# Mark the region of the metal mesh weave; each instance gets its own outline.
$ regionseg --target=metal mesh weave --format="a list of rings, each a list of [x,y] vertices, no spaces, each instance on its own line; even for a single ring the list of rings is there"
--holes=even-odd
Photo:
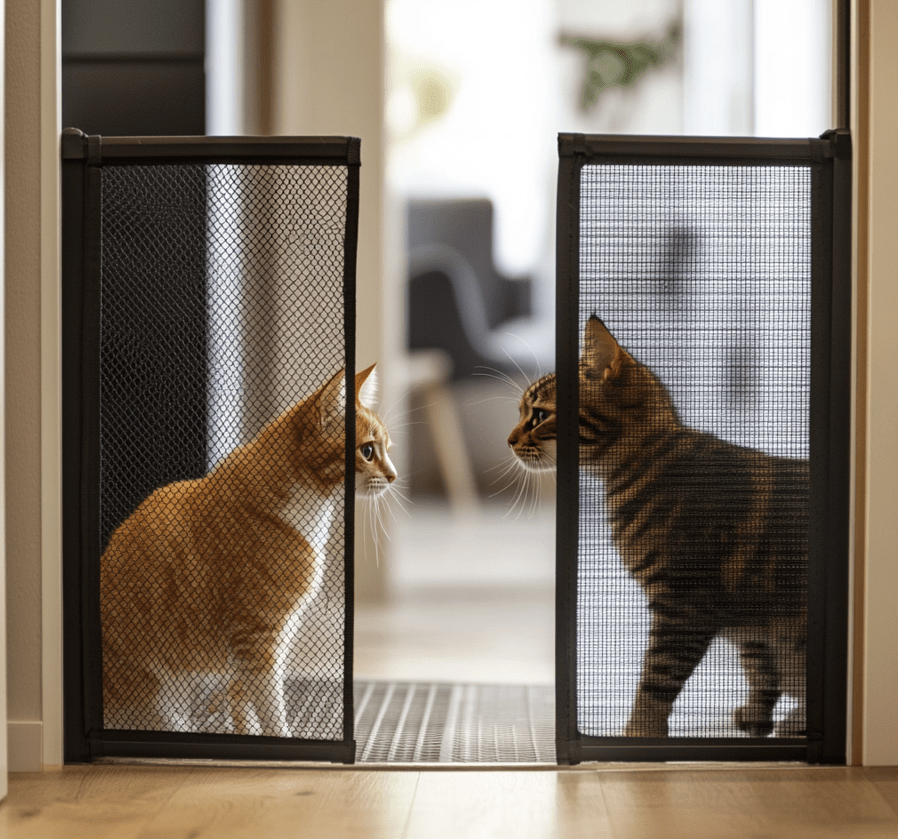
[[[811,264],[810,171],[806,165],[585,165],[581,175],[580,244],[580,329],[592,314],[599,315],[619,343],[666,384],[683,424],[735,445],[786,458],[808,458]],[[577,631],[578,727],[587,736],[653,735],[637,725],[627,730],[649,637],[652,613],[647,602],[664,600],[661,589],[679,586],[674,603],[664,602],[676,620],[700,620],[701,600],[691,599],[688,580],[707,576],[701,562],[714,562],[707,541],[721,539],[720,562],[740,539],[751,564],[752,541],[770,517],[807,515],[806,496],[758,514],[743,534],[734,536],[735,522],[754,501],[734,496],[726,470],[702,475],[662,476],[668,506],[656,505],[655,538],[642,562],[690,567],[678,583],[644,568],[641,586],[625,568],[614,539],[601,479],[585,468],[581,474]],[[669,736],[724,737],[744,734],[733,722],[733,710],[745,703],[748,689],[736,648],[719,633],[675,702],[669,721]],[[769,579],[764,583],[788,589],[787,597],[802,600],[806,541],[782,560],[796,570],[796,581]],[[785,666],[783,687],[802,693],[805,661],[799,652]],[[775,720],[782,722],[797,704],[784,693],[776,707]],[[650,459],[633,468],[632,481],[644,481],[654,467]],[[669,656],[691,641],[682,634],[667,641]],[[746,634],[755,644],[768,642],[765,629]],[[650,524],[635,518],[625,522],[631,533]],[[642,453],[632,450],[627,457],[637,462]],[[646,496],[659,489],[646,483]],[[732,608],[741,610],[737,594]]]
[[[173,164],[106,166],[102,175],[102,241],[100,399],[100,553],[107,549],[111,535],[155,489],[175,482],[201,478],[285,411],[316,391],[346,365],[343,288],[347,187],[346,167],[325,165]],[[176,507],[170,522],[147,525],[158,538],[124,561],[139,563],[145,581],[122,597],[113,583],[103,583],[105,728],[285,735],[304,739],[339,740],[342,736],[345,610],[344,583],[343,482],[318,519],[308,513],[318,489],[294,486],[287,515],[316,553],[314,561],[285,536],[282,558],[269,546],[263,569],[244,573],[258,557],[240,556],[240,573],[226,586],[227,565],[195,564],[180,552],[209,547],[210,537],[197,518],[236,517],[227,487],[202,514]],[[227,621],[244,620],[244,638],[285,616],[273,593],[300,571],[308,586],[268,670],[285,701],[288,730],[265,730],[264,718],[277,716],[266,675],[239,669],[233,649],[226,667],[220,664]],[[106,643],[112,620],[117,636],[126,627],[132,670],[147,668],[146,679],[126,683],[135,696],[110,710],[112,668]],[[260,482],[275,481],[290,453],[275,451],[268,462],[254,464]],[[282,531],[257,516],[246,526],[258,528],[256,544]],[[254,604],[256,625],[230,611],[237,601]],[[156,678],[155,697],[149,704],[138,694]],[[180,531],[180,541],[161,536],[155,528]],[[141,619],[123,618],[129,610]],[[244,728],[235,721],[244,712]]]

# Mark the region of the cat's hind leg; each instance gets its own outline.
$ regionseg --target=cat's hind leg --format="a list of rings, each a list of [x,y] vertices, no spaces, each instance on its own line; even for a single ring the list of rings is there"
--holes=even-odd
[[[741,661],[745,677],[749,687],[749,693],[746,703],[733,711],[733,721],[740,730],[754,737],[765,737],[770,735],[773,730],[773,711],[782,693],[780,685],[780,676],[775,653],[766,641],[756,638],[742,638],[738,643]]]
[[[104,655],[103,697],[104,727],[113,729],[171,731],[169,724],[160,712],[160,681],[153,672],[127,660],[110,660],[110,656]]]
[[[777,647],[778,663],[781,675],[781,688],[794,701],[794,706],[785,718],[778,722],[775,727],[775,735],[779,737],[803,737],[807,735],[806,707],[806,661],[807,657],[806,642],[804,638],[798,638],[783,638]]]

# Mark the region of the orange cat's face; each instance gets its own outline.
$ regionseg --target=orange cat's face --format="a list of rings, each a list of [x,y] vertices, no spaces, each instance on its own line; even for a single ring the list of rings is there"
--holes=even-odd
[[[391,441],[388,431],[372,408],[376,392],[376,375],[373,365],[356,376],[357,399],[356,408],[356,455],[355,470],[356,490],[359,495],[376,498],[384,493],[396,478],[397,474],[389,456]]]

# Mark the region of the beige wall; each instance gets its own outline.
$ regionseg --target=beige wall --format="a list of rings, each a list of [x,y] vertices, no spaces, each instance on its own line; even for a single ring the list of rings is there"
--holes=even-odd
[[[0,801],[6,797],[8,789],[6,670],[7,647],[6,616],[6,565],[5,544],[0,544]],[[0,462],[0,533],[5,533],[5,455]],[[5,422],[5,400],[0,390],[0,450],[3,446]],[[5,53],[4,33],[5,29],[5,2],[1,7],[4,13],[0,21],[0,62],[4,61]],[[0,155],[4,150],[5,126],[4,115],[0,113]],[[0,295],[5,290],[3,266],[0,262]],[[0,89],[4,88],[5,67],[0,63]],[[4,222],[4,207],[0,204],[0,228]],[[0,238],[0,261],[4,254],[4,241]],[[3,319],[4,301],[0,297],[0,319]],[[0,170],[0,193],[4,184],[4,172]],[[0,388],[5,381],[4,371],[0,368]],[[4,333],[3,321],[0,321],[0,341]],[[5,356],[4,350],[0,347],[0,364]]]
[[[861,114],[860,131],[868,131],[869,144],[861,136],[860,153],[869,152],[868,230],[860,229],[858,248],[865,248],[870,272],[858,281],[866,284],[867,311],[858,313],[868,368],[858,373],[866,378],[866,417],[861,410],[862,430],[866,430],[866,474],[859,488],[866,504],[859,523],[866,527],[866,551],[857,557],[863,571],[863,607],[862,692],[861,696],[863,764],[870,765],[898,765],[898,725],[895,714],[898,691],[898,527],[898,341],[895,334],[898,315],[898,238],[896,231],[898,184],[898,159],[895,155],[895,139],[898,135],[898,103],[895,96],[895,83],[898,78],[898,50],[894,41],[898,26],[898,4],[891,0],[862,0],[862,6],[869,2],[870,20],[869,54],[860,58],[869,62],[869,121]]]
[[[383,311],[381,288],[383,270],[382,225],[382,206],[384,194],[383,88],[383,0],[360,3],[355,0],[279,0],[274,5],[274,45],[272,121],[273,133],[288,135],[342,135],[362,137],[361,198],[358,267],[358,364],[368,365],[383,353],[383,335],[380,327]]]
[[[5,176],[6,212],[5,224],[6,406],[7,529],[6,533],[8,606],[8,713],[11,723],[38,722],[42,719],[41,592],[41,329],[41,215],[40,196],[41,170],[40,151],[41,135],[41,5],[31,0],[6,0],[5,112],[6,132]],[[18,735],[11,729],[12,740]]]
[[[394,284],[388,283],[384,239],[392,229],[385,222],[385,161],[383,127],[384,93],[384,0],[328,0],[275,0],[273,7],[274,34],[272,76],[272,130],[277,135],[341,135],[362,137],[361,154],[359,244],[357,275],[357,354],[359,367],[378,361],[383,405],[392,402],[391,361],[398,351],[398,329],[394,324],[403,322],[399,304],[391,305]],[[386,594],[387,544],[380,543],[380,564],[376,566],[366,530],[357,529],[356,594],[360,600],[381,600]]]

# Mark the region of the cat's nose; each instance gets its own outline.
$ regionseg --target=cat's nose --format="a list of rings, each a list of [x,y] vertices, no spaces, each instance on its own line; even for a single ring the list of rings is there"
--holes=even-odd
[[[513,448],[518,441],[519,437],[518,429],[514,429],[508,438],[508,445]]]

